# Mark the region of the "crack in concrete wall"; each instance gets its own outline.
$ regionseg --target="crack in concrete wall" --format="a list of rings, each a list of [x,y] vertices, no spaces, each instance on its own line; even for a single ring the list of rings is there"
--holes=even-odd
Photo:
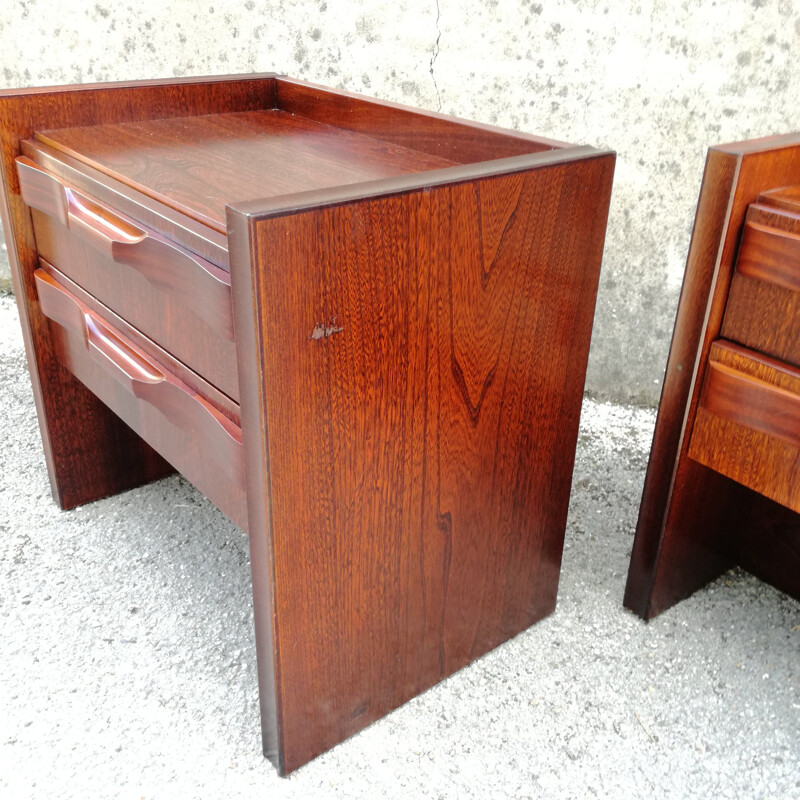
[[[429,67],[430,73],[437,96],[437,111],[441,113],[442,107],[442,102],[441,95],[434,71],[434,65],[439,55],[441,35],[440,20],[441,17],[439,0],[435,0],[436,12],[435,26],[436,30],[436,37],[432,51]]]

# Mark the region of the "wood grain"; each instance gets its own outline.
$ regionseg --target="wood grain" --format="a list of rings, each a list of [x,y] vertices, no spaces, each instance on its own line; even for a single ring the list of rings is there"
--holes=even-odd
[[[761,204],[785,210],[794,214],[800,214],[800,185],[793,185],[770,190],[762,193],[758,199]]]
[[[202,375],[233,400],[238,401],[239,390],[230,295],[230,277],[228,273],[180,250],[180,259],[161,260],[164,251],[157,247],[155,252],[145,253],[144,265],[134,251],[118,254],[97,246],[91,238],[57,221],[55,216],[32,208],[31,215],[38,253],[97,299],[193,370]],[[150,233],[154,242],[161,241],[159,235]],[[211,293],[207,291],[206,281],[212,282]],[[41,204],[41,200],[30,198],[35,203]]]
[[[447,116],[442,114],[405,107],[401,105],[295,80],[285,76],[276,76],[276,102],[279,109],[340,128],[370,135],[375,138],[448,160],[459,165],[529,154],[536,152],[569,147],[567,143],[529,134]]]
[[[736,268],[741,274],[754,279],[771,283],[793,291],[800,291],[800,236],[748,221],[745,227]]]
[[[36,139],[220,232],[225,230],[225,205],[231,203],[445,167],[455,163],[362,134],[344,130],[275,109],[269,110],[198,116],[36,132]]]
[[[50,275],[73,295],[94,314],[107,322],[140,350],[163,365],[183,383],[199,394],[238,426],[241,426],[239,405],[203,378],[127,322],[44,259],[40,257],[39,268]]]
[[[282,771],[290,771],[554,610],[582,392],[614,158],[599,154],[579,162],[555,163],[515,174],[336,204],[302,213],[253,216],[231,211],[232,277],[239,346],[252,351],[260,368],[242,375],[243,408],[252,540],[261,537],[259,568],[272,573],[272,590],[259,614],[273,621],[276,745]],[[261,408],[261,420],[248,422],[247,409]]]
[[[155,231],[192,253],[198,255],[224,270],[229,272],[227,236],[156,201],[144,194],[124,185],[81,162],[34,140],[24,140],[21,145],[23,155],[67,184],[91,196]]]
[[[735,273],[731,285],[720,335],[766,354],[800,366],[800,216],[771,209],[760,203],[750,206]]]
[[[49,327],[39,307],[33,277],[38,260],[29,209],[22,200],[14,161],[20,153],[21,142],[32,137],[37,129],[215,113],[275,107],[273,76],[248,76],[237,78],[197,78],[149,82],[6,90],[0,92],[0,178],[2,185],[0,208],[9,254],[9,258],[53,496],[66,509],[169,474],[172,468],[87,389],[60,365],[49,336]]]
[[[0,93],[5,222],[52,485],[63,505],[85,501],[155,476],[167,464],[103,404],[111,406],[249,533],[264,751],[285,774],[550,612],[555,603],[578,422],[615,156],[281,79],[265,76]],[[21,152],[71,186],[219,267],[230,263],[236,343],[235,358],[170,303],[148,298],[133,274],[104,294],[101,273],[120,268],[58,222],[24,206],[13,162]],[[73,300],[43,303],[60,324],[46,320],[36,292],[37,247],[83,273],[68,279],[48,264],[38,281],[55,280]],[[215,367],[174,344],[183,333],[233,368],[240,391],[219,376],[208,386]],[[230,452],[239,419],[244,463]]]
[[[731,546],[733,540],[749,541],[752,548],[758,545],[745,532],[754,494],[746,488],[689,458],[687,451],[712,343],[719,335],[731,285],[742,226],[750,203],[755,203],[763,191],[800,181],[800,133],[720,146],[709,151],[665,379],[625,593],[624,605],[645,618],[651,618],[691,593],[737,561],[742,549]]]
[[[233,340],[232,309],[228,274],[116,210],[73,188],[22,155],[16,161],[23,199],[32,207],[44,212],[69,229],[70,233],[86,241],[116,265],[135,271],[159,292],[168,296],[168,301],[182,303],[226,338]]]
[[[135,431],[235,522],[246,529],[246,507],[244,493],[244,469],[240,429],[203,398],[87,307],[49,272],[37,270],[34,276],[42,312],[51,321],[50,334],[61,363]]]
[[[720,533],[728,528],[728,509],[735,508],[735,486],[726,479],[691,460],[681,458],[686,407],[692,395],[699,350],[703,341],[705,313],[716,275],[715,271],[720,253],[720,239],[725,237],[728,220],[727,213],[737,174],[738,158],[711,149],[708,154],[662,390],[648,468],[646,475],[624,597],[624,606],[648,620],[709,581],[734,564]],[[728,492],[727,503],[703,503],[703,495],[721,495]],[[663,553],[664,567],[659,571]]]
[[[712,348],[689,450],[690,457],[752,489],[796,511],[800,511],[800,372],[753,352],[719,340]]]

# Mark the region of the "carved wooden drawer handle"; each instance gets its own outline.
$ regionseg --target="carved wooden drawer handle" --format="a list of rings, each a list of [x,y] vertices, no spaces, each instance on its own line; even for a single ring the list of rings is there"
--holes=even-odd
[[[116,380],[121,383],[137,398],[147,403],[187,434],[201,441],[203,447],[223,465],[231,467],[236,473],[233,477],[238,481],[244,480],[240,467],[242,460],[238,451],[241,447],[241,429],[199,395],[193,392],[163,371],[161,367],[136,351],[81,303],[45,271],[37,269],[34,274],[41,308],[44,315],[69,331],[80,335],[90,356]]]
[[[60,222],[116,263],[134,269],[159,290],[173,295],[230,340],[234,340],[230,283],[225,273],[165,239],[142,228],[84,194],[67,186],[26,156],[20,156],[16,160],[22,195],[26,203]]]
[[[754,279],[771,283],[796,292],[800,292],[800,237],[792,233],[749,221],[745,226],[737,262],[737,269],[741,274]]]
[[[790,391],[763,381],[720,363],[709,361],[708,371],[701,398],[701,407],[722,418],[782,440],[796,448],[800,448],[800,396]]]

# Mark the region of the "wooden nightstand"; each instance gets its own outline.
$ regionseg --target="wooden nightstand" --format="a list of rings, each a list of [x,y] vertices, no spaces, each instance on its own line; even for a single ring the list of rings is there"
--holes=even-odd
[[[644,618],[653,617],[736,563],[793,596],[800,596],[800,436],[800,133],[711,148],[708,156],[651,453],[625,595],[625,605]]]
[[[53,493],[65,509],[153,480],[176,468],[250,535],[264,750],[286,774],[551,612],[554,608],[584,379],[615,155],[421,112],[271,75],[13,91],[0,94],[4,222]]]

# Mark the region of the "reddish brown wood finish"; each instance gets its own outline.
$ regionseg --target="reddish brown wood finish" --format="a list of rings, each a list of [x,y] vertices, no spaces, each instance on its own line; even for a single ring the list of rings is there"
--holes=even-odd
[[[742,244],[729,294],[721,331],[721,336],[795,365],[800,365],[800,216],[771,209],[760,203],[750,206]]]
[[[166,475],[172,469],[102,403],[58,364],[48,332],[49,328],[39,308],[33,277],[38,261],[29,209],[21,198],[15,163],[23,140],[31,138],[38,129],[246,110],[274,106],[274,80],[261,75],[236,78],[208,78],[0,91],[0,174],[3,190],[0,205],[16,298],[18,303],[51,486],[56,501],[66,509]]]
[[[82,484],[83,500],[123,485],[117,472],[107,484],[93,471],[108,447],[133,484],[147,473],[147,459],[118,445],[103,426],[81,418],[82,408],[97,409],[106,424],[128,430],[61,367],[65,364],[249,532],[264,749],[285,774],[554,609],[581,398],[613,170],[614,156],[267,76],[1,94],[9,244],[53,483],[63,494],[66,460],[81,446],[73,480]],[[196,314],[183,317],[134,269],[114,263],[115,248],[73,235],[73,217],[59,187],[36,185],[31,200],[60,215],[61,222],[23,205],[13,161],[20,151],[68,187],[109,207],[97,216],[146,229],[230,271],[236,345],[224,354]],[[39,303],[33,272],[37,262],[36,243],[72,275],[68,278],[49,265],[38,274],[44,304]],[[195,375],[180,336],[214,355]],[[237,391],[214,371],[223,360],[238,372]],[[113,287],[101,273],[123,276]],[[227,202],[228,229],[219,224]],[[64,435],[73,426],[80,445]]]
[[[117,265],[133,270],[157,290],[167,296],[167,302],[181,302],[226,338],[233,340],[233,327],[229,277],[225,272],[91,197],[70,187],[26,157],[19,157],[16,162],[23,198],[28,205],[52,217]]]
[[[452,166],[454,162],[364,135],[344,130],[276,109],[251,112],[148,121],[37,132],[36,139],[218,231],[225,231],[225,207],[228,203],[366,181],[394,175]]]
[[[39,269],[45,271],[73,295],[96,316],[109,323],[111,327],[118,331],[137,348],[164,366],[184,384],[188,386],[234,422],[237,426],[241,428],[239,405],[230,398],[170,354],[88,293],[63,273],[47,262],[44,258],[40,258]]]
[[[775,284],[793,291],[800,291],[800,236],[748,221],[745,227],[736,270],[747,277]]]
[[[69,227],[59,221],[55,208],[46,204],[42,196],[23,191],[23,198],[31,199],[31,214],[38,253],[112,310],[237,402],[239,394],[233,326],[229,274],[139,226],[147,237],[121,253],[109,250],[81,225],[76,226],[72,214],[63,216],[74,223]],[[136,248],[147,247],[148,239],[155,247],[143,253]],[[117,215],[125,226],[129,220]],[[180,255],[170,256],[173,249]],[[91,220],[92,228],[99,223]]]
[[[50,334],[61,363],[123,420],[238,524],[246,528],[246,507],[244,495],[244,470],[240,429],[207,401],[101,319],[57,281],[52,272],[37,270],[34,274],[42,314],[57,325],[50,325]]]
[[[788,211],[795,214],[800,214],[800,185],[794,185],[771,190],[762,193],[759,198],[759,203]]]
[[[282,110],[340,128],[367,134],[376,138],[461,164],[466,164],[527,154],[534,152],[569,147],[567,143],[459,119],[440,114],[412,109],[396,104],[294,80],[285,76],[276,76],[276,105]]]
[[[800,371],[731,344],[719,341],[713,345],[688,452],[690,457],[800,513]]]
[[[766,190],[800,181],[800,134],[720,146],[709,151],[664,384],[625,593],[625,605],[644,618],[652,618],[737,562],[745,563],[744,550],[760,546],[748,533],[750,510],[758,495],[688,457],[688,448],[712,343],[719,335],[731,285],[742,228],[748,208]]]
[[[747,507],[748,519],[742,527],[743,534],[740,540],[733,541],[737,561],[743,568],[787,594],[797,596],[798,566],[800,562],[800,515],[781,505],[755,493],[750,493],[750,500]]]
[[[21,145],[23,155],[68,185],[93,197],[124,215],[155,231],[189,251],[228,271],[228,249],[227,236],[174,210],[131,188],[126,186],[81,162],[33,140],[24,140]]]
[[[260,567],[274,576],[262,618],[274,618],[275,733],[282,771],[288,772],[536,621],[554,609],[574,452],[613,165],[609,155],[563,163],[557,152],[538,168],[436,188],[352,199],[299,213],[231,214],[231,257],[241,363],[254,356],[259,368],[241,373],[252,537],[263,537]],[[248,420],[247,409],[261,409],[259,421]]]

